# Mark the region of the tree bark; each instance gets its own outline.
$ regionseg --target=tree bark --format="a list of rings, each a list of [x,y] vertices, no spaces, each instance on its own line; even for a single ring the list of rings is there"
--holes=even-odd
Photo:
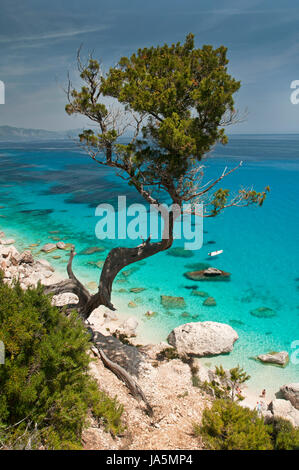
[[[72,262],[75,255],[74,246],[72,247],[68,264],[67,269],[69,279],[60,282],[44,288],[45,293],[50,294],[74,293],[78,296],[79,302],[75,307],[82,318],[86,319],[90,316],[91,312],[102,304],[111,310],[116,310],[111,301],[111,295],[113,282],[118,273],[125,267],[136,262],[152,256],[171,247],[173,240],[173,231],[174,221],[178,214],[171,211],[166,211],[161,213],[164,221],[164,228],[162,238],[160,242],[151,243],[149,238],[138,246],[133,248],[121,247],[113,248],[108,254],[103,266],[99,282],[98,290],[96,294],[92,295],[76,277],[73,272],[72,267]]]
[[[164,228],[161,242],[150,243],[150,237],[140,245],[134,248],[117,247],[111,250],[108,255],[103,266],[99,282],[98,292],[92,296],[72,271],[72,262],[75,255],[75,247],[72,246],[67,267],[68,279],[44,288],[45,293],[52,294],[73,293],[77,295],[79,299],[79,303],[68,307],[77,309],[81,317],[86,320],[95,308],[103,305],[114,311],[115,309],[111,302],[111,294],[113,281],[119,272],[126,266],[154,255],[171,247],[173,240],[173,230],[175,218],[179,216],[178,212],[169,211],[162,209],[161,213],[164,221]],[[152,417],[153,413],[151,406],[142,390],[136,381],[120,366],[109,359],[101,348],[98,348],[95,341],[93,341],[94,345],[93,351],[116,376],[125,383],[134,397],[139,400],[141,399],[146,405],[148,414]]]

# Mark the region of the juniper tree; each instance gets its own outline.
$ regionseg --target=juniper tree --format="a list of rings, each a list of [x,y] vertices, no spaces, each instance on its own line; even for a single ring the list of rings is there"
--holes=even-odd
[[[135,248],[117,247],[109,252],[102,269],[97,294],[91,295],[75,276],[72,270],[72,251],[68,268],[69,280],[50,287],[47,291],[56,293],[73,292],[79,296],[79,313],[86,319],[98,305],[104,305],[111,309],[115,309],[111,302],[112,283],[121,269],[128,265],[170,248],[173,242],[173,229],[175,220],[183,210],[184,203],[191,205],[191,212],[197,203],[205,201],[203,217],[214,217],[228,207],[235,206],[262,205],[267,191],[257,192],[252,189],[241,189],[233,196],[228,189],[214,188],[227,176],[241,166],[242,161],[237,167],[224,171],[218,178],[206,185],[203,184],[204,172],[204,160],[217,142],[228,143],[224,127],[234,123],[237,117],[233,97],[241,85],[227,71],[227,49],[223,46],[216,48],[206,44],[201,48],[195,48],[193,35],[189,34],[182,43],[140,49],[130,57],[122,57],[116,66],[112,67],[106,75],[102,72],[100,63],[91,56],[84,65],[78,53],[78,67],[83,84],[80,90],[75,89],[70,81],[67,89],[68,103],[65,110],[69,115],[78,114],[85,116],[96,126],[96,130],[92,129],[85,130],[79,135],[80,141],[91,158],[101,167],[111,167],[150,204],[158,206],[164,220],[164,230],[161,241],[153,242],[148,238]],[[119,139],[130,124],[134,128],[133,135],[128,144],[120,143]],[[175,209],[165,210],[161,205],[161,195],[165,196]],[[107,107],[105,97],[114,98],[121,108]]]

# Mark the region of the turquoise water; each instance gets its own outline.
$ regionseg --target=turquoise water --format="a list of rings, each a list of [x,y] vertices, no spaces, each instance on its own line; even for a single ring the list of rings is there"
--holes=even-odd
[[[233,167],[239,159],[244,160],[243,167],[225,180],[225,187],[232,188],[255,186],[259,191],[269,184],[271,191],[263,207],[231,208],[216,218],[204,220],[204,245],[189,258],[174,257],[164,252],[135,265],[129,276],[119,275],[114,285],[112,300],[121,313],[138,317],[141,336],[156,342],[165,339],[172,328],[185,322],[210,320],[228,323],[238,332],[239,338],[231,354],[202,361],[207,364],[242,365],[252,375],[251,384],[256,387],[266,386],[277,390],[278,386],[289,381],[298,381],[298,365],[291,362],[285,369],[259,364],[251,357],[273,350],[286,350],[292,355],[292,342],[299,339],[299,283],[298,216],[299,136],[234,136],[226,147],[218,147],[206,164],[207,181],[222,173],[225,166]],[[115,205],[118,195],[126,195],[129,203],[144,201],[110,170],[98,167],[75,147],[66,142],[59,142],[54,146],[50,144],[0,144],[0,207],[0,227],[10,237],[16,237],[18,246],[23,249],[33,243],[39,243],[32,251],[38,255],[42,244],[52,241],[52,237],[75,244],[77,253],[73,267],[86,284],[99,281],[100,269],[93,263],[104,259],[109,249],[118,243],[113,240],[97,240],[94,233],[96,224],[95,208],[99,203],[108,202]],[[192,265],[205,262],[231,273],[230,282],[196,282],[186,279],[184,272],[196,269]],[[163,309],[159,297],[163,295],[184,296],[186,305],[184,309]],[[58,250],[44,256],[61,272],[65,272],[67,253]],[[195,284],[214,298],[218,304],[214,307],[203,306],[203,298],[190,295],[192,290],[187,288]],[[272,318],[256,318],[249,313],[257,307],[267,307],[275,310],[276,316]],[[101,246],[103,252],[90,255],[82,254],[83,250],[91,246]],[[208,251],[223,249],[223,254],[212,260],[207,258]],[[145,287],[144,292],[137,294],[128,292],[130,287]],[[144,315],[149,309],[158,313],[150,319]],[[131,300],[138,306],[132,310],[126,307]],[[58,260],[52,256],[62,256]],[[127,292],[117,292],[125,288]]]

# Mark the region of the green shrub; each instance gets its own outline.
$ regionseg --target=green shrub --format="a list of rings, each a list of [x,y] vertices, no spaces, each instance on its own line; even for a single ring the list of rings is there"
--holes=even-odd
[[[122,431],[121,418],[123,407],[99,390],[95,380],[87,373],[91,359],[88,354],[90,346],[88,333],[81,320],[76,313],[67,316],[51,305],[50,298],[44,295],[41,286],[23,291],[17,283],[12,288],[3,283],[0,275],[0,338],[5,346],[5,364],[0,366],[0,382],[1,386],[0,405],[0,440],[2,447],[19,448],[29,447],[34,448],[42,446],[49,449],[58,449],[81,448],[81,433],[87,424],[89,413],[105,425],[106,429],[114,434]]]
[[[275,420],[273,425],[273,429],[271,434],[275,450],[299,450],[299,429],[294,428],[290,422],[281,418]]]
[[[126,345],[128,345],[132,346],[132,343],[129,338],[127,334],[124,333],[114,332],[113,331],[112,336],[116,338],[121,342]]]
[[[241,406],[234,402],[226,400],[215,400],[212,405],[211,409],[205,409],[203,414],[202,425],[194,424],[194,431],[195,435],[201,438],[206,448],[217,450],[299,450],[299,429],[297,429],[288,421],[281,418],[276,419],[272,425],[265,425],[263,418],[258,417],[257,412]]]
[[[259,418],[256,412],[227,400],[215,400],[211,409],[205,409],[203,414],[202,425],[194,425],[194,431],[196,435],[201,437],[206,447],[210,449],[219,450],[270,450],[273,448],[269,431],[269,427],[264,424],[263,419]]]
[[[162,360],[167,360],[167,361],[179,358],[179,354],[177,352],[174,348],[169,347],[162,350],[156,355],[157,360],[164,361]]]

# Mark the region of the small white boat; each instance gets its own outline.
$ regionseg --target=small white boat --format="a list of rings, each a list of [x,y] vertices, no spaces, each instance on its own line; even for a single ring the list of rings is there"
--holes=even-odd
[[[216,256],[224,252],[222,251],[224,250],[217,250],[219,251],[215,251],[208,253],[208,256],[212,256],[210,257]]]

